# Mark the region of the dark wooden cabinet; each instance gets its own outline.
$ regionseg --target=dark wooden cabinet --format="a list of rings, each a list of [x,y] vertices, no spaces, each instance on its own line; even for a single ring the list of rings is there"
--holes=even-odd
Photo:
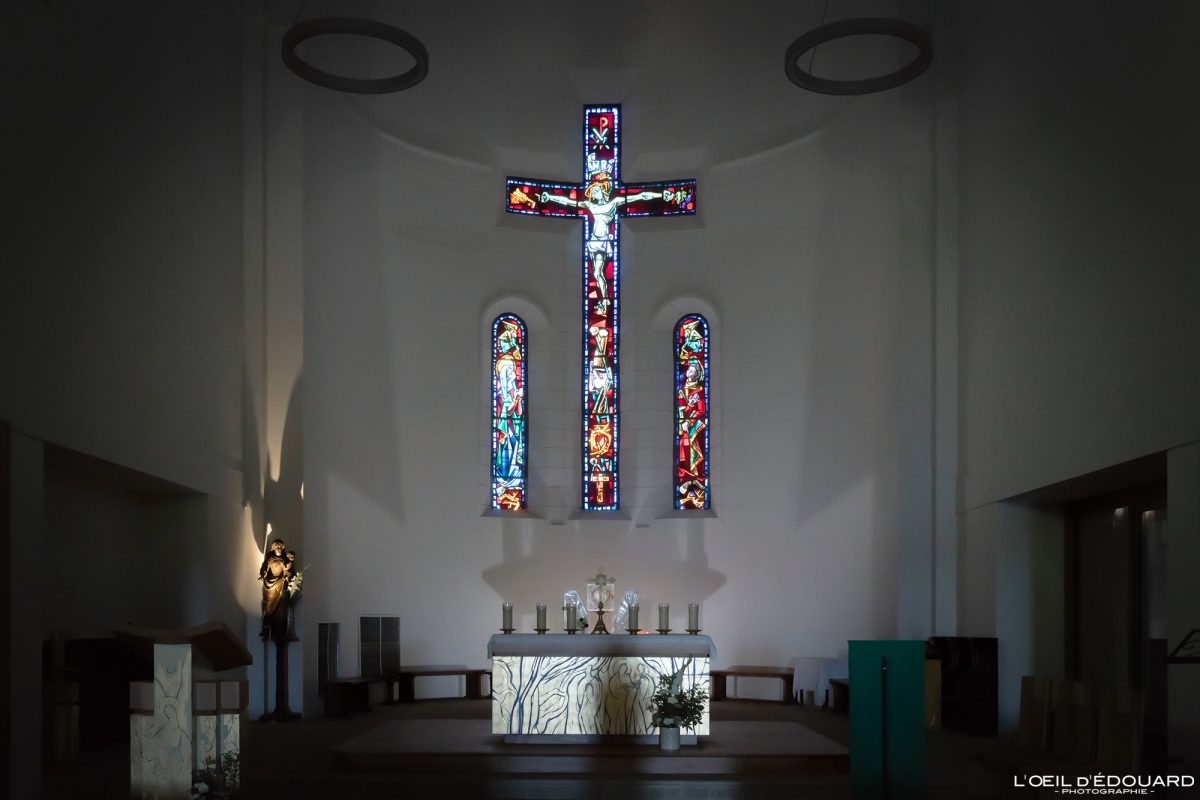
[[[998,732],[998,639],[983,637],[932,637],[928,640],[927,657],[941,660],[942,696],[942,725],[944,729],[980,736],[996,736]]]

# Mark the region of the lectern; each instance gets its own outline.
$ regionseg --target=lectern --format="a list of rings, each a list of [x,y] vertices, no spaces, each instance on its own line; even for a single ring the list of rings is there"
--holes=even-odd
[[[245,680],[220,680],[214,674],[250,664],[253,658],[244,645],[223,622],[212,622],[182,630],[156,629],[126,626],[113,630],[115,636],[128,642],[153,670],[153,681],[130,683],[130,752],[131,798],[189,798],[191,790],[193,769],[213,760],[219,764],[226,753],[240,754],[240,733],[247,706],[247,688]]]

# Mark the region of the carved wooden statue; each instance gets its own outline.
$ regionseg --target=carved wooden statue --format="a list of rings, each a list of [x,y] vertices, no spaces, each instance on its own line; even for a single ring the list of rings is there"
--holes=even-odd
[[[264,640],[269,638],[276,642],[285,641],[288,630],[288,612],[289,600],[287,588],[289,580],[293,577],[294,562],[289,562],[285,554],[285,542],[280,539],[274,539],[265,555],[260,571],[259,579],[262,583],[262,630],[260,635]]]
[[[274,712],[264,713],[262,718],[284,721],[296,719],[300,716],[288,708],[288,658],[287,647],[292,634],[291,606],[292,600],[289,584],[296,576],[295,556],[294,552],[285,551],[285,542],[275,538],[265,554],[259,576],[262,586],[262,629],[260,635],[264,643],[264,667],[266,659],[267,640],[273,641],[276,646],[276,700]]]

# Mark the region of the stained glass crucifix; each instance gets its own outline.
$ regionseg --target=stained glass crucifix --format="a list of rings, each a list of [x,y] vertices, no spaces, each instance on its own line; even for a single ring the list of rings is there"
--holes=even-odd
[[[695,214],[696,181],[692,179],[633,184],[620,184],[620,105],[585,106],[583,132],[585,166],[583,183],[573,184],[509,177],[506,182],[506,210],[513,213],[560,217],[583,217],[583,228],[582,503],[583,510],[616,510],[619,506],[619,286],[620,258],[618,217]]]

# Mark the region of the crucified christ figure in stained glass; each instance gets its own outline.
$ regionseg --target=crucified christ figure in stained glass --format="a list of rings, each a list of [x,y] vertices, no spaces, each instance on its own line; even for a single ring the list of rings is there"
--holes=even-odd
[[[583,437],[582,507],[586,510],[616,510],[619,506],[618,454],[619,450],[619,281],[620,254],[618,217],[631,216],[662,216],[695,213],[696,183],[693,179],[624,185],[619,182],[620,106],[591,106],[584,108],[584,181],[579,185],[517,178],[506,179],[506,210],[513,213],[583,218],[583,241]]]
[[[575,199],[543,191],[540,196],[541,203],[550,202],[585,209],[590,216],[589,236],[585,242],[586,256],[591,264],[592,276],[599,294],[596,310],[603,315],[611,305],[605,273],[606,264],[614,258],[616,241],[614,221],[619,209],[631,201],[647,200],[663,197],[663,192],[645,191],[637,194],[612,197],[611,177],[607,173],[601,172],[594,176],[592,181],[583,193],[583,199]]]

